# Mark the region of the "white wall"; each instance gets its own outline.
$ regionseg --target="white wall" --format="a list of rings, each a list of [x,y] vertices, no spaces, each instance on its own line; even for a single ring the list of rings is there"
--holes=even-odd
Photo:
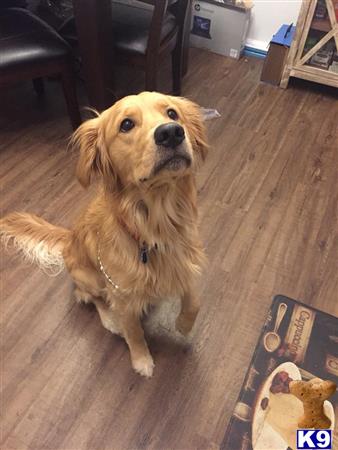
[[[282,24],[288,24],[292,23],[296,24],[301,3],[301,0],[254,0],[254,5],[252,12],[251,23],[249,29],[247,41],[247,45],[258,49],[267,50],[267,47],[272,37]]]
[[[296,24],[301,3],[302,0],[253,0],[254,5],[251,14],[251,18],[246,45],[259,49],[266,50],[272,37],[278,30],[281,25],[293,23]],[[112,1],[123,3],[129,3],[147,8],[151,8],[151,6],[144,3],[141,3],[136,0],[114,0]]]

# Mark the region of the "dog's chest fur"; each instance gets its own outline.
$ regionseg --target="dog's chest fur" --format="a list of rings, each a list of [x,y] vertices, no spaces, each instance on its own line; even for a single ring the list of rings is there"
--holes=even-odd
[[[157,192],[148,197],[140,209],[140,198],[132,195],[127,196],[128,201],[119,205],[119,214],[114,210],[104,220],[103,224],[95,224],[101,229],[97,244],[101,251],[102,261],[105,270],[119,287],[117,294],[134,296],[153,303],[158,298],[173,296],[181,296],[192,285],[194,277],[199,271],[204,261],[204,253],[198,237],[197,226],[197,214],[195,202],[196,197],[195,186],[190,180],[186,180],[174,190]],[[119,224],[119,218],[122,213],[131,224],[131,217],[140,235],[138,243]],[[107,199],[102,199],[95,204],[95,218],[104,215],[107,210]],[[147,262],[143,263],[139,251],[144,241],[148,247]],[[113,289],[106,277],[101,272],[108,291]],[[97,248],[93,248],[92,258],[97,259]],[[143,212],[146,204],[147,214]],[[98,216],[98,210],[102,211]]]
[[[203,252],[199,242],[185,242],[181,236],[177,236],[176,240],[170,243],[158,243],[156,249],[152,248],[148,254],[148,259],[146,263],[142,263],[137,245],[127,246],[123,249],[116,246],[112,249],[107,249],[104,257],[107,262],[105,267],[109,268],[110,275],[118,285],[120,292],[148,298],[151,300],[171,296],[182,296],[189,285],[190,288],[194,277],[199,271],[203,261]]]

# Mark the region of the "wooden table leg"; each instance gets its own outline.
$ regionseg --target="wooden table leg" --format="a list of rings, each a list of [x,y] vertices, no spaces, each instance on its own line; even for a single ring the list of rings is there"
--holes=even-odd
[[[74,12],[81,56],[83,64],[86,86],[90,105],[100,111],[108,107],[114,102],[113,87],[113,46],[112,23],[111,0],[73,0]]]
[[[187,14],[183,34],[183,51],[182,72],[183,77],[187,74],[188,70],[189,51],[190,45],[190,35],[191,25],[192,5],[192,1],[190,0],[188,1]]]

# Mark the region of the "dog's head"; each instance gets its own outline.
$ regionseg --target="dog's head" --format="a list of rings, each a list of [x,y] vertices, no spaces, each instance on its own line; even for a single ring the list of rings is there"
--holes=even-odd
[[[80,153],[77,169],[77,175],[81,184],[86,187],[90,184],[91,177],[95,172],[102,176],[105,186],[112,190],[131,184],[144,184],[181,177],[196,167],[199,161],[204,160],[208,148],[203,124],[199,107],[194,103],[186,99],[169,96],[153,92],[144,92],[138,95],[128,96],[118,102],[97,117],[86,122],[76,131],[72,141],[80,147]]]

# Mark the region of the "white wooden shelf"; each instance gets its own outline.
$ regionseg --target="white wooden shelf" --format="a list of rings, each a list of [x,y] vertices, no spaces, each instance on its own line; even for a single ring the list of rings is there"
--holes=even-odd
[[[286,88],[288,84],[290,76],[336,87],[338,87],[338,73],[314,66],[310,64],[311,58],[326,45],[331,39],[335,43],[336,53],[338,48],[338,25],[333,2],[334,0],[325,0],[327,11],[327,17],[323,19],[316,18],[315,15],[318,0],[303,0],[297,23],[296,32],[289,53],[280,85],[282,88]],[[309,48],[304,52],[305,45],[309,35],[315,33],[318,41],[313,47]]]

